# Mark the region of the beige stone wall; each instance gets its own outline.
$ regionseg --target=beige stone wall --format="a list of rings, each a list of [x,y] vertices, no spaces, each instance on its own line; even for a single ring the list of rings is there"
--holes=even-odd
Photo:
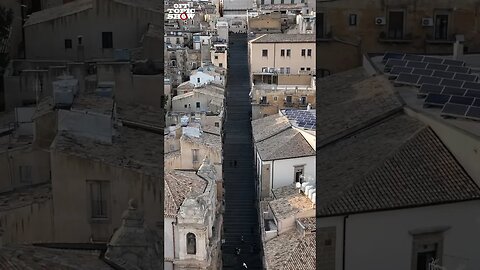
[[[215,166],[217,171],[217,175],[221,175],[222,153],[221,148],[212,148],[205,145],[197,144],[191,142],[183,138],[180,140],[181,148],[181,156],[182,164],[181,169],[193,169],[197,170],[200,166],[203,159],[208,155],[210,161],[214,164],[221,164]],[[193,158],[192,149],[199,149],[198,156],[198,162],[193,162]]]
[[[36,149],[28,146],[26,147],[20,147],[0,152],[0,191],[8,191],[14,188],[26,186],[41,183],[47,183],[50,179],[50,166],[49,153],[45,150]],[[20,170],[21,167],[28,167],[31,174],[30,180],[25,179],[21,179]]]
[[[60,59],[77,60],[80,54],[86,59],[108,59],[113,57],[113,49],[107,49],[102,49],[102,32],[113,32],[113,45],[114,49],[137,48],[142,36],[147,29],[148,23],[153,23],[157,25],[163,25],[163,17],[161,14],[143,9],[116,3],[110,0],[94,0],[94,9],[63,17],[55,20],[27,26],[25,28],[27,58],[32,59]],[[77,46],[78,46],[77,39],[79,35],[83,36],[83,53],[78,53]],[[72,39],[73,49],[65,49],[65,39]],[[137,23],[130,23],[133,21]]]
[[[400,51],[416,53],[453,53],[453,45],[448,43],[434,43],[428,41],[433,39],[434,27],[422,27],[421,20],[425,17],[433,18],[437,11],[450,11],[449,26],[449,35],[458,34],[465,34],[465,45],[472,52],[480,52],[480,37],[479,33],[480,21],[475,17],[480,9],[477,1],[473,0],[457,1],[453,2],[448,0],[431,1],[423,0],[394,0],[385,1],[377,0],[365,1],[347,0],[345,1],[334,1],[318,3],[318,9],[325,15],[325,33],[331,33],[332,40],[318,43],[319,61],[320,67],[336,72],[343,71],[360,65],[361,54],[368,53],[382,53],[386,51]],[[403,43],[385,42],[379,41],[381,33],[388,32],[388,10],[399,9],[405,11],[404,23],[405,27],[404,32],[411,41]],[[349,26],[349,14],[357,14],[357,26]],[[387,25],[375,25],[375,17],[386,17]],[[350,42],[354,45],[345,45]]]
[[[98,161],[85,159],[65,153],[52,150],[51,154],[52,172],[52,183],[55,213],[54,217],[55,235],[54,242],[90,242],[91,238],[104,242],[112,234],[114,229],[119,227],[122,213],[128,206],[128,199],[137,197],[140,208],[145,212],[145,224],[151,228],[158,230],[159,235],[163,235],[157,225],[163,220],[163,212],[158,210],[163,206],[163,185],[159,182],[161,178],[146,175],[127,169],[119,167],[114,167]],[[109,216],[108,220],[95,222],[91,220],[90,209],[90,199],[86,180],[109,180],[110,186],[108,194]]]
[[[55,137],[57,129],[57,113],[52,111],[35,119],[34,124],[35,125],[34,132],[34,145],[42,149],[49,149],[52,142]]]
[[[212,64],[218,67],[228,68],[227,60],[227,56],[228,52],[226,51],[223,53],[216,53],[215,51],[211,51],[211,58]],[[217,58],[217,59],[214,58],[218,57]]]
[[[1,240],[3,245],[19,243],[35,243],[42,242],[47,243],[53,241],[55,232],[53,229],[53,202],[51,198],[40,198],[28,203],[18,205],[18,206],[0,210],[0,221],[2,225],[2,235]]]
[[[250,50],[249,54],[250,68],[250,72],[261,72],[263,67],[280,69],[282,67],[290,67],[290,74],[299,74],[301,67],[308,67],[313,71],[316,67],[316,52],[315,42],[309,43],[250,43]],[[291,49],[291,57],[281,57],[281,49]],[[311,56],[301,56],[301,49],[311,49],[312,53]],[[268,50],[268,56],[266,57],[261,56],[264,49]]]
[[[311,75],[301,74],[291,74],[287,75],[279,75],[278,78],[278,85],[310,85],[311,83],[311,79],[312,79]]]
[[[249,29],[260,29],[277,30],[281,31],[281,23],[280,16],[269,15],[265,15],[263,16],[256,17],[254,18],[250,18],[248,24],[249,22]]]

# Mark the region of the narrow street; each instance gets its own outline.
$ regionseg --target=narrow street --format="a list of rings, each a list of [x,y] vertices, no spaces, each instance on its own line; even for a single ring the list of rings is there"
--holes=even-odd
[[[250,89],[248,67],[247,34],[230,34],[228,73],[228,78],[226,90],[226,116],[223,128],[225,135],[223,144],[225,203],[224,223],[223,225],[225,242],[222,249],[223,255],[223,269],[244,269],[243,262],[247,265],[249,269],[262,269],[262,252],[258,221],[258,213],[256,199],[253,150],[251,134],[251,127],[250,118],[251,108],[249,96]],[[240,254],[236,255],[236,249],[240,249]]]

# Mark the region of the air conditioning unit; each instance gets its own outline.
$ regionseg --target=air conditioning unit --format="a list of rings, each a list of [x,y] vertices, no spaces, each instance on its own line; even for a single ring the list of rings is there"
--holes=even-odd
[[[375,24],[378,25],[384,25],[386,24],[386,20],[385,17],[376,17],[375,20]]]
[[[433,18],[422,18],[422,26],[426,27],[428,26],[432,26],[434,25]]]

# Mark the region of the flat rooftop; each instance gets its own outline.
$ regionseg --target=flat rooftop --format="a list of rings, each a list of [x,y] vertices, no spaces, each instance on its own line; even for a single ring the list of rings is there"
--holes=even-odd
[[[75,136],[67,132],[59,132],[52,145],[53,149],[74,156],[82,158],[106,163],[115,166],[131,169],[152,176],[163,176],[163,164],[161,164],[163,153],[163,136],[155,133],[149,132],[139,129],[128,128],[124,126],[116,128],[116,134],[113,138],[113,144],[108,144],[100,142],[84,137]]]
[[[269,202],[272,211],[277,219],[283,219],[294,216],[299,213],[313,209],[315,209],[313,202],[304,194],[299,192],[293,185],[288,186],[280,188],[273,191],[275,199]]]

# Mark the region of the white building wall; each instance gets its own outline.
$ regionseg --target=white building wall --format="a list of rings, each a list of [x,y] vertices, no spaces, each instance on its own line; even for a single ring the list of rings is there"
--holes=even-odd
[[[175,220],[172,218],[165,218],[164,221],[164,246],[165,270],[173,270],[173,264],[172,262],[168,262],[167,260],[172,259],[173,261],[174,257],[174,233],[172,224]]]
[[[310,156],[308,157],[296,158],[292,159],[276,160],[273,163],[272,173],[273,175],[271,183],[272,190],[273,189],[289,185],[294,183],[294,167],[304,165],[304,175],[313,177],[315,180],[315,176],[316,168],[315,170],[316,160],[316,156]]]
[[[343,270],[342,268],[343,260],[342,262],[343,254],[343,226],[344,216],[335,216],[337,217],[317,218],[316,226],[319,230],[321,228],[334,227],[336,228],[335,243],[335,270]]]
[[[345,270],[367,269],[372,270],[400,270],[411,269],[411,263],[413,239],[409,232],[410,230],[443,226],[452,227],[444,233],[443,250],[443,265],[449,270],[459,269],[474,270],[480,266],[480,201],[467,202],[418,208],[353,215],[347,219],[346,252]],[[464,269],[456,258],[465,258],[468,263]],[[337,245],[343,245],[337,237]]]
[[[191,83],[196,87],[200,87],[198,86],[204,85],[215,80],[215,77],[205,73],[201,72],[197,72],[197,73],[191,75],[190,78],[190,83]],[[200,79],[200,81],[197,80]]]

